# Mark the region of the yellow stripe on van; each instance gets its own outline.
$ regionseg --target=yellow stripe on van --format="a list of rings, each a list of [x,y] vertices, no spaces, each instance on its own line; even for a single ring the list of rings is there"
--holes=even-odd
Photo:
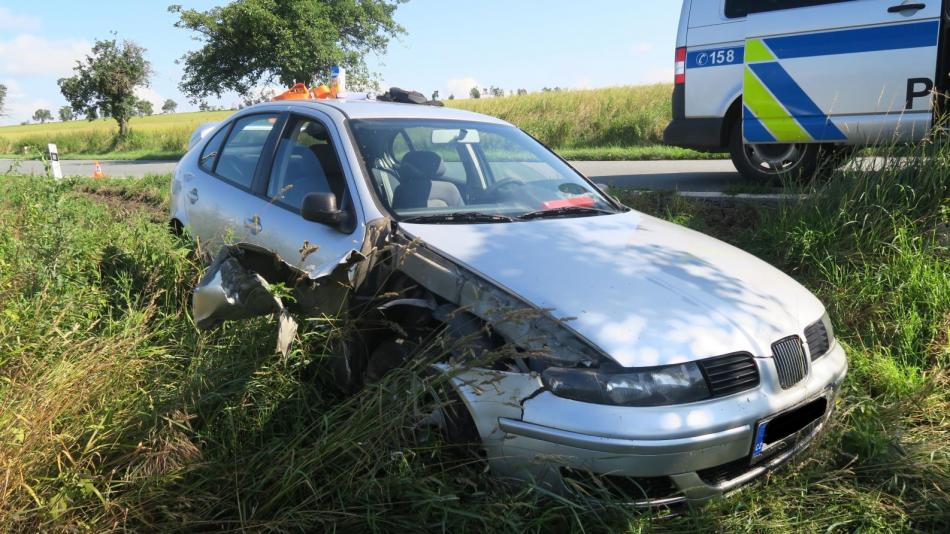
[[[761,39],[750,39],[746,41],[745,50],[745,62],[775,61],[776,59],[774,55],[762,41]]]
[[[772,134],[778,142],[795,142],[812,141],[812,138],[782,106],[755,75],[746,65],[744,79],[743,102],[749,109]]]

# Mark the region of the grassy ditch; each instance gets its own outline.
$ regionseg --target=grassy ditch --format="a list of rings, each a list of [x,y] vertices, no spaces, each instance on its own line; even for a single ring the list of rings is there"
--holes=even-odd
[[[950,234],[950,150],[917,158],[878,172],[839,174],[809,201],[780,208],[721,207],[662,194],[630,195],[625,200],[639,209],[715,235],[759,255],[793,275],[820,296],[835,319],[838,337],[848,348],[852,369],[834,426],[801,463],[709,506],[664,519],[665,511],[638,512],[612,501],[595,505],[492,479],[481,463],[455,453],[434,436],[420,436],[413,423],[419,412],[413,369],[392,373],[380,384],[350,398],[336,394],[327,372],[328,336],[336,330],[331,317],[303,321],[298,347],[286,358],[275,353],[275,320],[266,317],[201,334],[190,319],[189,292],[200,274],[192,243],[166,232],[167,177],[114,181],[71,180],[62,182],[23,177],[0,177],[0,326],[0,512],[0,526],[13,531],[80,530],[196,530],[487,531],[666,531],[691,532],[946,531],[950,526],[950,378]]]

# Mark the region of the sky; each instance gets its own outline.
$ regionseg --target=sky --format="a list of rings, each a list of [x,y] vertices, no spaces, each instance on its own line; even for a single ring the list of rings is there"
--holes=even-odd
[[[382,87],[397,86],[429,94],[438,89],[442,98],[467,96],[472,86],[535,90],[556,86],[580,89],[671,81],[676,28],[681,3],[675,0],[576,0],[411,0],[397,9],[396,19],[408,33],[391,43],[386,54],[367,58],[372,71],[378,73]],[[50,109],[54,114],[65,102],[55,81],[71,74],[75,61],[84,57],[94,40],[110,38],[112,31],[145,47],[154,72],[150,87],[141,89],[140,96],[153,102],[157,111],[167,97],[179,102],[179,112],[197,109],[178,88],[183,69],[175,61],[201,44],[187,31],[173,27],[177,17],[166,10],[172,3],[203,10],[228,2],[221,0],[100,0],[81,2],[73,0],[0,0],[0,82],[9,88],[2,125],[16,124],[29,119],[37,108]],[[215,104],[231,107],[240,99],[231,93]]]

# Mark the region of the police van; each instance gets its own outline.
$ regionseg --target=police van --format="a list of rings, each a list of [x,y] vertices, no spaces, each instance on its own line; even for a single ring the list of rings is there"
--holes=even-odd
[[[770,179],[785,175],[812,176],[826,158],[849,152],[849,147],[919,141],[930,133],[938,108],[944,105],[932,96],[945,94],[950,82],[946,40],[949,0],[685,0],[682,8],[676,51],[673,120],[664,134],[666,144],[708,151],[729,151],[737,169],[745,178]]]

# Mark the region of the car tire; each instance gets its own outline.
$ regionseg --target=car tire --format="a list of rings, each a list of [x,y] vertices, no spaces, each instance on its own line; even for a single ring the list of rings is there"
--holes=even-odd
[[[774,185],[782,185],[785,181],[803,182],[811,180],[815,175],[819,167],[821,145],[813,143],[769,144],[746,144],[743,137],[741,120],[735,120],[731,128],[729,148],[732,161],[741,176],[752,181],[770,183]]]
[[[426,404],[437,407],[440,416],[435,419],[440,420],[440,428],[444,441],[466,453],[474,453],[481,443],[481,438],[473,418],[463,400],[447,380],[441,380],[436,370],[430,370],[423,373],[422,381],[435,384],[427,387]],[[372,352],[366,367],[366,383],[378,382],[389,372],[404,364],[412,355],[412,345],[404,339],[387,339],[379,344]]]

